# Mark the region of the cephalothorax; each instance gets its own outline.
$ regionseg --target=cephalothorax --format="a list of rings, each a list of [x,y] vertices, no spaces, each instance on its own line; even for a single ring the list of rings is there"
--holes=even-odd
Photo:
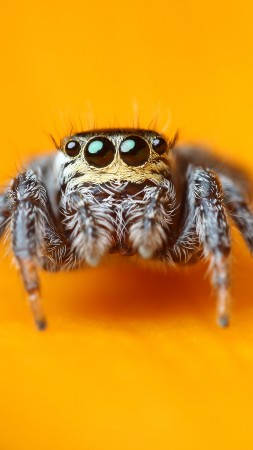
[[[0,216],[1,234],[10,226],[12,246],[16,261],[21,273],[38,329],[45,329],[46,322],[40,302],[37,266],[49,271],[70,270],[84,265],[96,265],[106,253],[119,253],[125,255],[137,254],[142,258],[160,261],[166,264],[185,264],[205,257],[210,260],[211,276],[217,295],[218,324],[226,326],[229,320],[229,292],[230,278],[229,263],[231,246],[229,215],[240,230],[250,250],[253,251],[253,214],[249,206],[249,182],[241,171],[220,163],[216,158],[198,148],[176,145],[176,136],[171,142],[153,130],[126,129],[102,129],[78,133],[63,139],[57,153],[35,160],[24,173],[18,175],[7,190],[0,195]]]

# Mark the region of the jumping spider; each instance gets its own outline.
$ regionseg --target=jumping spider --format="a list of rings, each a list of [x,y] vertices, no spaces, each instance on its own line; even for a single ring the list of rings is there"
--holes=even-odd
[[[101,129],[77,133],[62,140],[57,153],[38,159],[31,163],[27,170],[16,177],[8,189],[0,195],[0,229],[2,235],[9,223],[13,251],[26,289],[36,324],[39,329],[46,328],[46,321],[40,302],[37,266],[48,271],[70,270],[85,265],[96,265],[106,253],[119,253],[125,255],[139,254],[140,258],[158,260],[168,264],[188,264],[204,257],[210,260],[211,277],[217,296],[218,325],[227,326],[229,321],[229,294],[230,276],[229,263],[231,247],[229,217],[231,216],[251,251],[253,250],[253,214],[249,206],[248,193],[250,189],[249,182],[241,171],[220,163],[215,157],[193,146],[176,145],[176,137],[171,141],[152,130],[126,128],[122,129]]]

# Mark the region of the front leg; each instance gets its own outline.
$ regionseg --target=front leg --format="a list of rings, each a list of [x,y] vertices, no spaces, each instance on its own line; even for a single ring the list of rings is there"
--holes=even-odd
[[[37,174],[33,170],[28,170],[24,173],[19,175],[13,182],[8,192],[10,204],[11,218],[11,231],[12,247],[28,296],[29,301],[38,330],[43,330],[46,326],[46,319],[41,305],[39,292],[40,288],[39,278],[37,272],[37,264],[44,266],[48,269],[53,269],[60,264],[59,255],[65,253],[65,246],[52,224],[48,212],[49,205],[46,190]]]
[[[187,202],[188,212],[175,245],[171,248],[167,250],[166,259],[171,261],[180,262],[182,254],[186,257],[186,261],[196,254],[199,255],[200,245],[203,246],[204,257],[209,258],[212,283],[216,291],[218,301],[217,306],[218,322],[220,326],[226,326],[229,322],[230,298],[229,288],[230,286],[230,252],[231,248],[230,233],[226,210],[223,201],[223,194],[220,183],[217,176],[210,170],[197,167],[189,166],[187,173]]]
[[[230,231],[226,211],[223,202],[223,195],[220,183],[216,175],[211,170],[195,169],[192,175],[192,183],[194,187],[195,196],[197,233],[204,247],[204,254],[210,261],[210,267],[212,274],[212,282],[216,291],[218,303],[217,305],[218,321],[219,325],[223,326],[227,326],[229,322],[230,298],[230,294],[229,290],[230,284],[230,254],[231,248]]]
[[[0,194],[0,237],[2,237],[7,227],[11,215],[10,204],[8,193],[5,192]]]

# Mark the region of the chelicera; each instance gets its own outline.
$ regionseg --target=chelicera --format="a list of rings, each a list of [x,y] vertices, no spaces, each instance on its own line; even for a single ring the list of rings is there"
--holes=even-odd
[[[37,327],[43,330],[47,325],[40,301],[38,267],[48,271],[71,270],[83,266],[98,264],[105,254],[114,253],[125,255],[137,255],[141,258],[160,261],[166,265],[191,263],[206,257],[210,262],[211,280],[217,295],[217,321],[222,326],[228,325],[230,304],[230,263],[231,243],[229,222],[231,218],[240,231],[249,249],[253,251],[253,214],[249,204],[250,184],[243,172],[226,164],[220,164],[217,158],[195,146],[177,145],[176,138],[169,140],[155,131],[140,129],[124,129],[93,130],[79,133],[63,138],[57,152],[33,161],[25,171],[18,175],[0,196],[0,225],[1,235],[9,228],[13,252],[22,277]]]

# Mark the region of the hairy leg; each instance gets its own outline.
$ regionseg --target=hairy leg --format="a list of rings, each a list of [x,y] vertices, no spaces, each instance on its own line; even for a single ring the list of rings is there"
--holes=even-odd
[[[170,261],[179,262],[185,259],[186,261],[197,252],[200,250],[200,245],[203,247],[204,255],[210,262],[211,279],[217,295],[217,319],[220,326],[226,326],[229,322],[230,298],[229,288],[230,284],[230,279],[229,260],[231,245],[229,228],[226,211],[223,205],[223,198],[221,186],[218,178],[213,171],[199,167],[189,166],[186,174],[187,182],[187,200],[188,210],[181,231],[173,247],[167,249],[166,259]]]
[[[214,155],[200,148],[191,146],[179,146],[172,150],[172,158],[177,168],[177,174],[176,178],[182,176],[184,177],[188,169],[189,165],[200,166],[207,168],[212,169],[217,173],[223,189],[223,199],[229,213],[235,224],[240,231],[251,253],[253,253],[253,213],[252,198],[253,184],[244,171],[239,169],[228,163],[223,161]]]
[[[225,209],[223,205],[223,198],[221,186],[217,177],[211,170],[204,170],[195,168],[190,175],[190,183],[192,183],[195,196],[196,216],[196,223],[197,233],[203,245],[205,256],[209,258],[212,277],[212,282],[216,291],[218,303],[217,305],[218,323],[222,326],[228,325],[229,321],[230,297],[229,286],[230,288],[230,272],[229,259],[231,247],[229,226]]]
[[[240,184],[239,180],[234,177],[230,177],[223,175],[221,175],[220,179],[222,183],[224,194],[224,200],[228,210],[233,220],[237,227],[240,231],[251,253],[253,253],[253,212],[251,204],[249,197],[249,192],[245,190],[243,185]]]
[[[4,193],[0,194],[0,239],[7,227],[11,213],[10,207],[10,203],[8,195],[5,191]]]
[[[38,176],[33,170],[27,170],[25,173],[21,174],[13,181],[12,185],[9,189],[9,197],[11,205],[11,227],[12,247],[28,296],[29,301],[37,327],[41,330],[46,327],[46,319],[40,301],[40,296],[39,292],[40,288],[39,278],[37,272],[37,263],[44,265],[47,259],[47,267],[57,265],[57,261],[53,260],[58,253],[57,246],[63,245],[61,239],[53,228],[48,212],[48,203],[46,190]]]

